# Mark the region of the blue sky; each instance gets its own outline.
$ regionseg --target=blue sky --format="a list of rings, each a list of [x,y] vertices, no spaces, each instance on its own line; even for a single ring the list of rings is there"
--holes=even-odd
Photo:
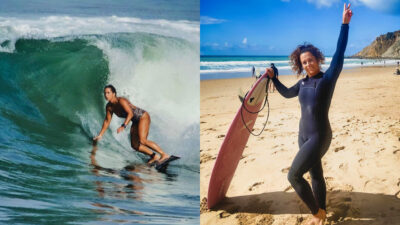
[[[200,6],[201,36],[201,55],[289,55],[300,43],[309,42],[321,49],[324,54],[328,56],[334,53],[342,19],[343,5],[345,1],[337,0],[238,0],[231,1],[214,0],[201,0]],[[353,17],[350,24],[350,30],[346,56],[353,55],[371,43],[377,36],[398,30],[400,30],[400,0],[351,0],[353,13]]]

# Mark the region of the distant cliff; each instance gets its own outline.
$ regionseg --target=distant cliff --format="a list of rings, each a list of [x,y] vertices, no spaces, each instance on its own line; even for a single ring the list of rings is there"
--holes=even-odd
[[[370,45],[366,47],[361,51],[351,57],[364,58],[400,58],[400,29],[399,31],[391,32],[388,33],[380,36],[375,39]]]

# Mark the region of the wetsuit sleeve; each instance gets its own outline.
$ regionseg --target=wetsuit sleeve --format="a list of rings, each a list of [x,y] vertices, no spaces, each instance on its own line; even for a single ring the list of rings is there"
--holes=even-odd
[[[284,85],[274,76],[272,79],[273,82],[276,88],[280,94],[286,98],[290,98],[298,96],[299,89],[300,83],[300,81],[298,82],[293,86],[289,88],[288,88]]]
[[[329,80],[335,83],[338,78],[341,71],[343,67],[344,59],[344,53],[347,45],[348,37],[349,25],[347,24],[342,24],[340,33],[337,45],[336,51],[332,59],[330,66],[326,72],[325,74]]]

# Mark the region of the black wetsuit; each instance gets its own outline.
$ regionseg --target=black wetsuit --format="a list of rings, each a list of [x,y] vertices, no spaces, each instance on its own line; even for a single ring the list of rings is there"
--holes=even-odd
[[[309,208],[313,214],[317,213],[319,208],[326,210],[326,188],[322,168],[321,159],[328,149],[332,138],[332,133],[328,117],[329,109],[336,82],[342,69],[344,60],[344,54],[347,43],[349,26],[346,24],[342,24],[336,51],[332,59],[331,65],[325,73],[321,72],[315,76],[302,79],[292,87],[288,89],[275,77],[272,79],[276,87],[280,94],[287,98],[299,96],[301,108],[301,118],[299,128],[299,133],[298,142],[300,149],[295,158],[288,174],[288,179],[297,193]],[[312,180],[312,189],[302,175],[309,170]]]

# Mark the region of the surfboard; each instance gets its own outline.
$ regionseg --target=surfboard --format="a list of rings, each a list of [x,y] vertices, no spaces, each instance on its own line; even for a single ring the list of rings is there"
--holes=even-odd
[[[245,97],[243,102],[232,122],[223,142],[221,146],[213,168],[209,184],[207,204],[208,208],[211,208],[221,201],[225,196],[229,187],[245,147],[250,134],[247,128],[252,129],[257,118],[258,113],[250,113],[247,111],[254,112],[258,112],[264,100],[267,91],[266,86],[268,79],[267,74],[263,74],[255,83]]]
[[[172,155],[169,158],[163,162],[159,164],[156,164],[155,167],[157,171],[162,172],[166,171],[167,167],[168,167],[170,162],[180,159],[180,157]]]

